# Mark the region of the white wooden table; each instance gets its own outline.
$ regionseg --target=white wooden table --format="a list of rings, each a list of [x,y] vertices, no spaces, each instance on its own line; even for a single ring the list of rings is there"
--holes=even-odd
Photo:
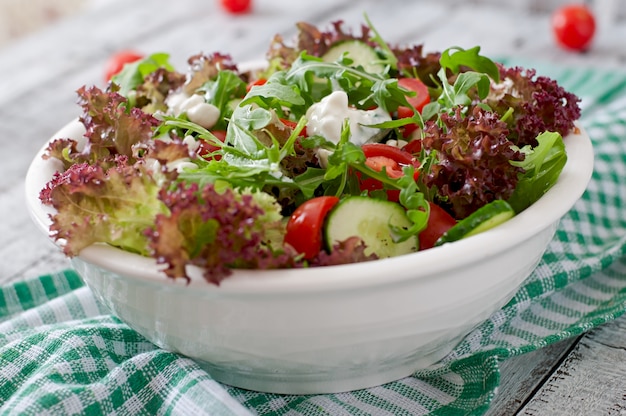
[[[75,90],[85,84],[102,84],[104,62],[115,51],[130,48],[146,53],[161,51],[170,52],[173,64],[185,69],[187,57],[199,52],[227,52],[238,62],[262,58],[273,35],[281,32],[288,40],[295,32],[295,22],[301,19],[323,26],[341,18],[352,28],[361,23],[365,11],[385,39],[394,44],[424,43],[426,50],[441,50],[453,45],[464,47],[480,45],[488,56],[511,56],[570,65],[626,68],[626,23],[619,20],[610,26],[602,26],[593,49],[585,54],[572,54],[556,48],[550,31],[549,14],[544,11],[486,1],[318,0],[312,2],[300,1],[256,0],[253,13],[234,17],[220,10],[217,1],[111,0],[0,49],[0,241],[0,284],[39,275],[69,266],[60,252],[32,224],[24,205],[24,176],[32,156],[56,130],[78,114]],[[509,360],[503,364],[501,387],[488,415],[626,415],[626,321],[625,317],[582,336]]]

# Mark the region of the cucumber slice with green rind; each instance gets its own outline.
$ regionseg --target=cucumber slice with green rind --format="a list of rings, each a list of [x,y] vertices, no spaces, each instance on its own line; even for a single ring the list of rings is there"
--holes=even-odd
[[[438,246],[442,244],[459,240],[483,232],[503,223],[515,216],[515,212],[509,203],[503,200],[495,200],[490,203],[480,208],[459,222],[451,228],[438,239],[435,245]]]
[[[365,254],[369,255],[373,253],[380,258],[392,257],[417,251],[418,242],[417,237],[398,243],[393,243],[391,225],[398,227],[411,227],[413,223],[407,218],[404,208],[393,202],[361,196],[353,196],[345,199],[335,206],[329,215],[325,227],[325,243],[329,250],[338,242],[344,241],[353,236],[361,238],[366,245]]]
[[[326,62],[334,62],[338,60],[346,53],[347,55],[353,62],[352,67],[362,66],[366,72],[374,74],[379,74],[384,72],[384,66],[378,62],[380,58],[374,49],[364,42],[357,40],[351,40],[347,41],[342,41],[335,44],[321,57]]]

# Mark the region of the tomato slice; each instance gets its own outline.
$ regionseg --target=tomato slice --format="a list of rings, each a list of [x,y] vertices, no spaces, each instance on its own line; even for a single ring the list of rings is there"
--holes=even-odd
[[[215,146],[208,141],[203,139],[199,139],[200,145],[197,150],[197,154],[201,157],[206,158],[204,159],[210,158],[216,160],[221,160],[221,155],[208,156],[212,153],[220,149],[219,147]],[[211,132],[216,138],[222,142],[224,142],[226,137],[226,131],[220,130],[216,130]]]
[[[298,206],[288,221],[284,241],[293,247],[298,253],[302,253],[305,259],[312,259],[319,253],[322,248],[323,237],[322,232],[325,219],[330,210],[339,202],[339,198],[332,196],[323,196],[313,198]]]
[[[247,93],[248,92],[255,86],[259,86],[264,85],[267,81],[267,79],[261,78],[258,79],[247,84],[246,89]]]
[[[280,117],[280,121],[286,126],[292,129],[293,130],[296,128],[298,123],[297,122],[281,118]],[[307,131],[306,126],[301,130],[300,135],[306,137],[307,135]]]
[[[396,179],[403,176],[402,167],[394,160],[388,157],[384,156],[371,156],[366,159],[365,165],[376,171],[382,171],[384,167],[387,174],[390,178]]]
[[[414,139],[406,144],[402,149],[403,150],[414,155],[416,155],[420,154],[422,147],[422,141],[419,139]]]
[[[434,247],[437,240],[449,229],[456,224],[456,220],[445,210],[435,203],[429,202],[430,212],[426,228],[418,234],[419,244],[419,250],[423,250]]]
[[[143,59],[143,55],[134,51],[129,50],[125,50],[114,54],[108,60],[105,67],[105,72],[104,77],[107,82],[111,80],[111,78],[122,70],[125,64],[135,62],[141,59]]]
[[[414,109],[421,112],[425,105],[429,103],[430,99],[428,88],[419,78],[400,78],[398,81],[398,85],[416,93],[416,95],[411,97],[407,97],[407,100],[413,108],[402,106],[398,107],[397,111],[398,119],[412,117],[414,113]],[[417,125],[413,124],[404,126],[403,135],[405,137],[409,137],[413,131],[417,130]]]
[[[397,147],[379,143],[372,143],[361,146],[366,158],[365,164],[373,170],[380,171],[384,167],[388,176],[395,179],[400,178],[403,174],[402,170],[404,166],[411,165],[418,167],[419,163],[411,153]],[[361,191],[373,191],[383,189],[383,184],[375,178],[360,178],[359,184]],[[387,190],[387,199],[396,202],[399,200],[399,190]],[[415,172],[415,180],[418,172]]]
[[[413,157],[411,153],[405,151],[397,147],[382,143],[369,143],[362,146],[362,150],[366,158],[369,158],[377,156],[382,156],[391,159],[400,165],[414,165],[416,161]]]

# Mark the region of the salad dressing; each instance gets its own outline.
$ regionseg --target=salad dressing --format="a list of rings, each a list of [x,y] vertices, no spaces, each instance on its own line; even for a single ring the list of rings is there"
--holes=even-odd
[[[519,92],[515,88],[513,81],[509,78],[505,78],[499,83],[491,82],[491,90],[488,97],[492,100],[499,100],[505,97],[506,93],[516,98],[520,98]]]
[[[206,102],[203,96],[198,94],[187,95],[185,92],[172,93],[166,100],[166,104],[169,108],[171,113],[177,117],[185,113],[190,121],[199,125],[207,129],[211,129],[220,119],[220,110],[215,106]]]
[[[322,99],[319,103],[313,104],[308,110],[306,115],[308,120],[307,127],[307,131],[311,135],[319,135],[330,141],[337,143],[340,141],[343,124],[345,119],[349,119],[350,131],[351,134],[350,141],[354,144],[361,146],[366,143],[370,142],[377,141],[385,134],[386,130],[367,126],[392,120],[390,115],[381,109],[364,110],[353,108],[349,106],[347,93],[343,91],[335,91]]]

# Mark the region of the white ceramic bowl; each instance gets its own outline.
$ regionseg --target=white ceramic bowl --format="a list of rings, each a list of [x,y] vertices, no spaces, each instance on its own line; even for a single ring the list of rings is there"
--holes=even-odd
[[[469,238],[425,251],[394,258],[350,265],[293,270],[237,271],[218,287],[206,283],[195,269],[189,285],[166,278],[152,260],[105,245],[96,244],[84,249],[71,263],[97,296],[118,317],[159,347],[184,354],[196,360],[218,381],[243,388],[267,392],[296,394],[340,392],[378,385],[405,377],[440,360],[472,329],[509,301],[520,285],[536,266],[553,236],[560,219],[582,195],[591,176],[593,165],[592,144],[583,130],[566,138],[568,161],[557,184],[535,204],[503,225]],[[59,166],[53,161],[44,161],[39,153],[34,159],[26,177],[27,204],[34,220],[42,231],[48,233],[50,210],[39,202],[38,193]],[[82,126],[75,120],[52,137],[81,138]]]

